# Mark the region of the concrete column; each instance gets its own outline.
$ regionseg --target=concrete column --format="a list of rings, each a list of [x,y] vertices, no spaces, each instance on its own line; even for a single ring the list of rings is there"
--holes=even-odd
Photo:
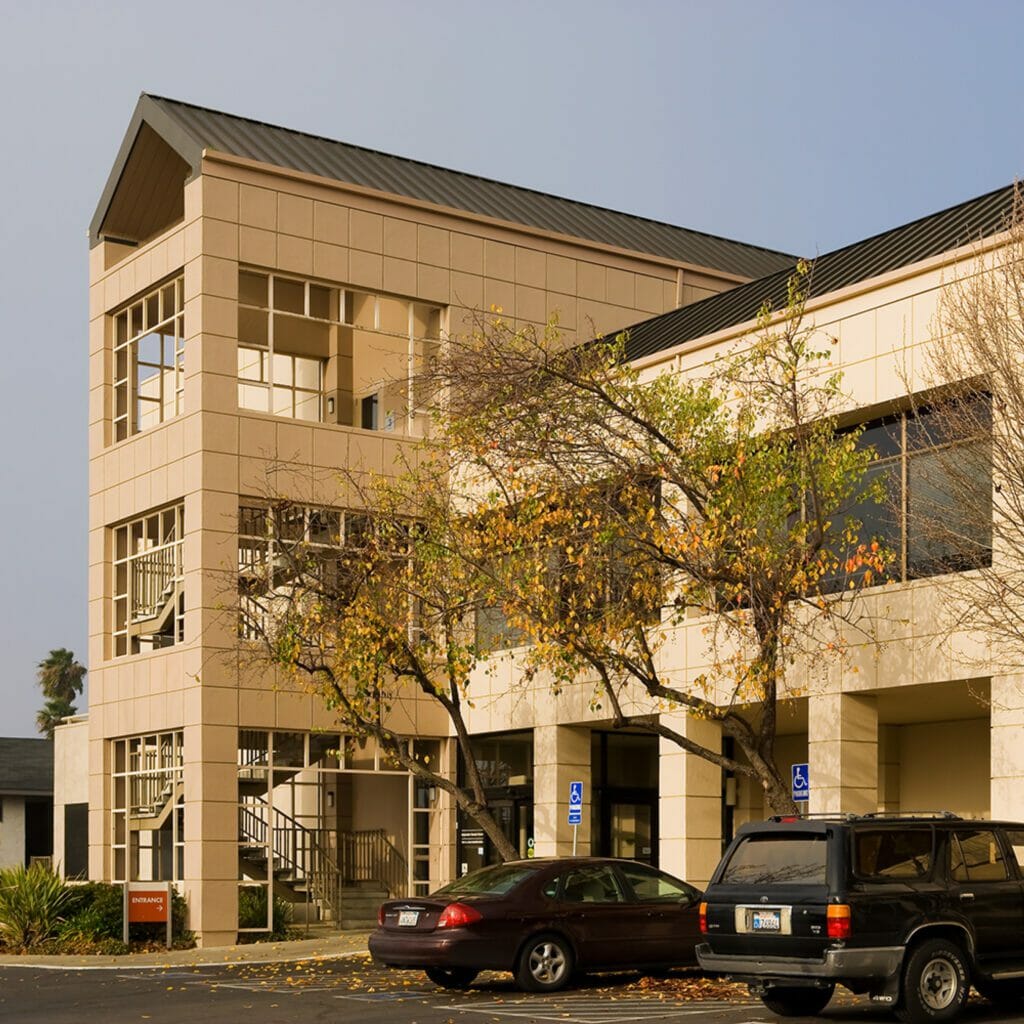
[[[659,742],[659,864],[662,869],[702,888],[707,883],[721,856],[722,848],[721,814],[722,774],[719,767],[704,759],[685,751],[673,741],[662,737]],[[719,724],[678,714],[662,716],[662,721],[674,730],[716,752],[721,752],[721,730]]]
[[[1024,673],[992,677],[990,715],[990,814],[993,819],[1024,820],[1024,723]]]
[[[569,789],[570,781],[582,781],[584,788],[584,804],[581,824],[578,829],[577,853],[585,856],[590,854],[592,800],[590,730],[586,728],[543,724],[534,728],[534,832],[536,856],[570,856],[573,848],[573,827],[568,825]]]
[[[873,698],[843,694],[827,694],[810,697],[808,712],[808,739],[810,786],[809,812],[813,813],[876,812],[879,804],[878,769],[878,726],[876,702]]]
[[[195,724],[184,729],[185,823],[185,893],[189,906],[189,928],[196,933],[199,946],[231,946],[237,939],[238,887],[237,726]]]

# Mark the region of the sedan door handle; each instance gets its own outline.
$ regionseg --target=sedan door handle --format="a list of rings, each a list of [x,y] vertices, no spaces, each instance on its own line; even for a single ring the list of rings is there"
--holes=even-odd
[[[969,901],[974,900],[975,896],[974,892],[963,892],[959,894],[960,901]]]

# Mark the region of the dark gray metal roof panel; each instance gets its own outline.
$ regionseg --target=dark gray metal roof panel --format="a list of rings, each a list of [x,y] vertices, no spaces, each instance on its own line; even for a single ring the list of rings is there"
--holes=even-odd
[[[176,140],[190,151],[178,150],[198,170],[194,144],[225,153],[457,209],[747,277],[759,277],[792,263],[794,258],[783,253],[623,213],[265,123],[166,98],[142,94],[136,113],[151,122],[152,116],[177,126]],[[151,123],[160,132],[161,124]]]
[[[53,742],[47,739],[25,738],[0,738],[0,794],[53,794]]]
[[[957,248],[1005,230],[1013,206],[1014,186],[1005,187],[821,256],[814,261],[810,291],[811,297],[820,296]],[[795,268],[795,262],[783,270],[627,328],[627,356],[633,360],[753,320],[766,300],[776,309],[785,308],[788,278]]]

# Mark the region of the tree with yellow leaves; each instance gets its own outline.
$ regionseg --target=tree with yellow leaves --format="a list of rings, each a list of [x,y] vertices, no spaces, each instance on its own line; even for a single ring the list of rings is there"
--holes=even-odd
[[[516,327],[496,315],[467,338],[453,342],[431,378],[439,418],[434,444],[444,446],[458,472],[463,507],[476,525],[473,561],[489,565],[486,603],[501,610],[511,630],[528,641],[524,678],[548,678],[556,691],[569,685],[593,685],[593,705],[609,712],[616,725],[647,729],[724,768],[757,780],[772,813],[794,808],[774,755],[780,691],[798,692],[793,665],[842,655],[859,592],[884,572],[888,552],[860,538],[856,507],[884,497],[863,478],[875,452],[859,443],[859,430],[839,430],[840,378],[829,366],[830,344],[804,317],[811,266],[801,263],[791,280],[785,309],[762,308],[755,331],[732,351],[688,372],[644,373],[630,364],[623,335],[567,349],[554,322],[543,331]],[[658,716],[671,710],[718,723],[739,752],[734,758],[696,742]],[[692,665],[700,648],[701,670],[682,674],[666,649],[672,638],[685,631]]]

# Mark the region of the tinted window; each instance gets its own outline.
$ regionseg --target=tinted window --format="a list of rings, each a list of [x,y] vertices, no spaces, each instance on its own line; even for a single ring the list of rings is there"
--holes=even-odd
[[[1006,838],[1014,853],[1019,868],[1024,872],[1024,831],[1018,830],[1014,830],[1005,832]]]
[[[654,901],[659,900],[677,902],[685,898],[692,899],[698,891],[686,883],[652,868],[640,865],[620,865],[620,869],[639,901]]]
[[[924,878],[931,873],[933,854],[933,835],[931,829],[905,830],[871,829],[857,832],[854,840],[855,854],[855,872],[860,875],[904,879]]]
[[[624,902],[624,896],[613,870],[605,865],[578,869],[571,872],[566,876],[562,892],[562,901],[568,903],[607,903]]]
[[[736,847],[720,879],[722,884],[805,884],[824,885],[826,881],[826,839],[824,835],[762,835],[747,837]]]
[[[962,882],[993,881],[1006,879],[1007,873],[1002,852],[994,832],[983,830],[957,831],[950,839],[950,871],[952,880]]]
[[[495,865],[474,871],[437,890],[437,894],[452,895],[504,895],[527,878],[535,873],[535,868],[518,865]]]

